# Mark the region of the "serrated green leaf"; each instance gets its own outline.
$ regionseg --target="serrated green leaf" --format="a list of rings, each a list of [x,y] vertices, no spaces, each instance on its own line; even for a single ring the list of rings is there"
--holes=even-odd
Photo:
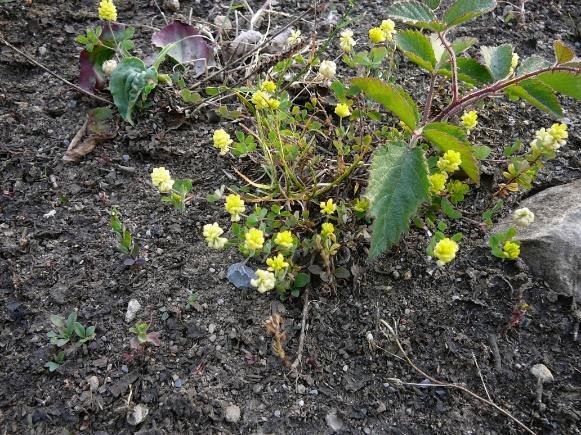
[[[439,65],[443,65],[449,61],[449,55],[447,51],[439,38],[437,34],[433,34],[429,37],[434,52],[436,60]],[[459,37],[454,40],[451,44],[452,48],[454,52],[457,56],[459,55],[474,45],[478,42],[478,38],[468,37]]]
[[[516,74],[517,77],[527,74],[531,72],[539,70],[550,66],[551,64],[549,61],[537,55],[532,55],[521,62],[521,63],[517,69]]]
[[[465,57],[459,57],[457,60],[457,67],[458,79],[466,83],[473,85],[492,83],[493,79],[488,68],[481,64],[473,58]],[[451,67],[449,63],[442,67],[438,72],[443,75],[450,77],[451,75]]]
[[[494,80],[498,81],[503,79],[509,75],[511,69],[513,49],[512,44],[504,44],[496,47],[489,47],[485,46],[481,47],[481,53],[483,58],[484,64],[489,70]]]
[[[413,30],[405,30],[397,33],[395,38],[398,48],[412,61],[421,67],[429,71],[433,71],[436,61],[433,49],[429,39],[419,31]]]
[[[581,74],[575,74],[574,72],[564,71],[555,71],[553,72],[546,72],[537,76],[538,79],[558,92],[577,99],[581,99]]]
[[[124,59],[113,72],[110,79],[109,89],[113,97],[114,102],[123,118],[128,122],[133,125],[132,114],[135,106],[141,94],[145,92],[149,93],[157,83],[157,71],[153,68],[146,68],[145,64],[139,58],[133,57],[129,57]]]
[[[559,118],[563,116],[562,107],[552,88],[539,80],[535,79],[528,79],[521,82],[517,85],[510,86],[507,90],[507,92],[518,96],[544,112],[550,113]]]
[[[462,161],[461,167],[472,180],[478,185],[480,181],[480,170],[471,145],[467,140],[463,129],[455,125],[445,122],[435,122],[425,126],[422,132],[423,137],[439,149],[444,152],[449,150],[453,150],[460,153]]]
[[[397,85],[387,83],[375,78],[353,78],[352,83],[364,92],[370,98],[379,103],[394,114],[413,130],[416,126],[419,120],[419,112],[416,104],[407,92]]]
[[[406,23],[417,27],[429,29],[436,31],[441,31],[446,28],[445,24],[438,20],[433,11],[427,5],[416,0],[408,0],[406,1],[396,2],[387,8],[387,13],[391,18],[402,21]]]
[[[370,171],[368,188],[365,195],[370,201],[370,212],[374,219],[370,251],[370,257],[374,258],[394,245],[409,228],[409,221],[416,213],[421,204],[429,198],[429,188],[427,168],[424,153],[420,148],[409,149],[405,143],[398,141],[381,148],[374,155]]]
[[[575,54],[574,50],[567,46],[560,40],[556,40],[554,43],[554,50],[556,62],[558,64],[562,64],[570,61],[575,58]]]
[[[449,27],[456,26],[493,10],[496,6],[496,0],[456,0],[457,1],[447,9],[443,16],[443,20]]]
[[[437,9],[439,6],[441,2],[441,0],[423,0],[423,2],[427,5],[433,10]]]

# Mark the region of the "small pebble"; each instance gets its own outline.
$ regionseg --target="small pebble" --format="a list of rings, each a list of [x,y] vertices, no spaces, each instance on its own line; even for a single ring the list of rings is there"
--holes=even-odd
[[[216,325],[213,323],[211,323],[208,327],[208,331],[211,335],[212,334],[214,333],[216,329]]]
[[[348,365],[344,365],[342,369],[343,369],[344,372],[347,372],[348,370]]]

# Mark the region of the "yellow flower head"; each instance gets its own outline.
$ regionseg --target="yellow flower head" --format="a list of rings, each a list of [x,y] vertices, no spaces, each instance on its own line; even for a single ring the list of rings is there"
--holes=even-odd
[[[555,142],[558,146],[557,148],[566,144],[566,140],[568,138],[567,125],[560,123],[555,123],[549,128],[548,132],[552,137]]]
[[[387,40],[392,40],[393,38],[393,34],[397,33],[396,32],[395,29],[395,22],[390,19],[386,19],[388,20],[383,20],[380,26],[380,28],[384,33]]]
[[[329,199],[325,202],[321,202],[320,205],[321,213],[327,215],[331,215],[337,210],[337,206],[334,202],[332,198],[330,199]]]
[[[275,98],[269,98],[268,100],[268,104],[269,108],[273,110],[277,110],[281,104],[279,100]]]
[[[360,213],[366,213],[369,208],[370,204],[368,199],[364,197],[356,198],[353,208],[354,211]]]
[[[321,236],[323,237],[327,237],[333,234],[334,234],[335,230],[334,226],[332,223],[328,222],[324,223],[323,223],[321,227]]]
[[[285,261],[285,259],[282,254],[279,253],[277,256],[269,258],[266,261],[267,266],[269,271],[277,272],[280,271],[285,270],[289,267],[289,263]]]
[[[226,131],[222,129],[217,129],[213,135],[213,139],[214,147],[220,150],[220,155],[224,155],[227,154],[233,141],[230,136]]]
[[[354,34],[352,30],[348,29],[346,29],[341,33],[340,40],[340,46],[343,51],[347,53],[351,52],[356,43],[353,37]]]
[[[286,231],[278,232],[275,237],[274,239],[274,243],[280,247],[287,250],[291,249],[294,245],[294,239],[291,231]]]
[[[475,128],[478,122],[478,115],[476,111],[472,110],[473,111],[464,112],[464,113],[461,117],[461,122],[464,127],[469,131]]]
[[[518,258],[520,254],[520,245],[516,242],[512,241],[508,241],[504,243],[503,248],[503,254],[507,259],[514,260]]]
[[[161,192],[164,193],[170,192],[173,186],[174,181],[171,177],[169,170],[168,170],[163,167],[153,168],[151,175],[152,184]]]
[[[439,194],[445,190],[446,180],[447,182],[448,177],[447,173],[443,172],[441,173],[436,173],[429,176],[430,191],[435,194]]]
[[[208,224],[204,225],[203,230],[203,235],[209,247],[216,249],[221,249],[224,247],[228,240],[227,238],[220,237],[224,232],[222,228],[216,222],[212,224]]]
[[[267,93],[263,91],[256,91],[252,96],[251,100],[254,105],[255,105],[256,109],[265,109],[269,108],[269,103],[270,95]]]
[[[264,293],[274,288],[276,284],[276,280],[275,275],[271,272],[260,269],[255,271],[256,279],[251,279],[251,285],[257,289],[260,293]]]
[[[245,237],[244,248],[249,251],[252,252],[256,251],[261,250],[264,244],[264,233],[260,230],[255,228],[251,228],[246,232]]]
[[[287,40],[287,43],[291,46],[298,45],[301,41],[301,31],[297,29],[298,30],[292,30],[290,35]]]
[[[270,93],[274,92],[276,89],[276,85],[273,81],[269,80],[267,80],[263,82],[261,86],[261,90]]]
[[[448,173],[452,173],[459,169],[460,165],[462,162],[460,153],[453,150],[449,150],[445,152],[445,153],[437,162],[437,167],[441,170]]]
[[[117,10],[112,0],[101,0],[98,9],[99,19],[106,21],[117,21]]]
[[[450,262],[454,259],[459,248],[457,243],[449,238],[444,238],[438,242],[434,247],[433,254],[438,260],[437,262],[438,266],[442,266]]]
[[[338,103],[335,109],[335,114],[342,118],[350,116],[351,113],[349,107],[346,103]]]
[[[225,200],[225,209],[231,216],[231,221],[236,222],[240,220],[240,214],[245,212],[245,206],[244,202],[239,195],[235,194],[229,194]]]
[[[386,36],[382,29],[378,27],[374,27],[369,30],[368,35],[370,40],[375,44],[377,44],[385,41],[386,40]]]
[[[512,55],[510,71],[510,74],[512,74],[515,70],[518,65],[520,57],[519,56],[515,51]]]

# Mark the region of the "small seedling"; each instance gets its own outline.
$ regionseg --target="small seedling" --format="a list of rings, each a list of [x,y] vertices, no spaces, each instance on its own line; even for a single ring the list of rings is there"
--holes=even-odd
[[[65,355],[64,351],[59,351],[53,358],[53,359],[45,364],[45,366],[51,373],[55,371],[63,364]]]
[[[188,310],[192,309],[194,305],[198,302],[199,296],[198,292],[193,291],[189,293],[188,298],[186,304],[186,309]]]
[[[161,344],[160,339],[160,332],[147,332],[149,328],[150,324],[145,322],[138,322],[135,326],[131,327],[129,331],[135,334],[137,336],[130,339],[130,344],[131,348],[135,350],[142,350],[148,342],[155,346],[159,346]]]
[[[139,257],[139,244],[134,239],[130,231],[126,227],[121,220],[121,216],[117,208],[113,207],[111,213],[111,219],[110,223],[112,230],[116,233],[118,240],[118,244],[117,249],[124,254],[124,259],[123,264],[128,267],[134,266],[137,267],[141,266],[145,263],[144,259]]]
[[[77,315],[76,311],[71,312],[66,320],[62,317],[57,315],[51,315],[50,319],[52,324],[56,327],[56,331],[52,330],[48,332],[48,336],[51,340],[51,344],[61,347],[72,341],[75,335],[79,338],[77,345],[80,345],[95,338],[95,326],[84,327],[81,323],[77,322]]]

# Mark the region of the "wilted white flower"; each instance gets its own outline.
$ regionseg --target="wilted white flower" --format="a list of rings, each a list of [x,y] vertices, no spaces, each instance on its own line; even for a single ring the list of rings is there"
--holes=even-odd
[[[331,80],[335,77],[336,73],[336,66],[335,62],[329,60],[326,60],[322,61],[319,67],[319,74],[323,77],[329,80]]]
[[[111,59],[104,62],[103,61],[102,68],[103,71],[106,76],[110,76],[117,67],[118,63],[115,59]]]
[[[534,222],[535,216],[533,212],[528,209],[529,208],[524,207],[516,210],[513,213],[513,218],[514,222],[518,225],[524,226],[528,226]]]

